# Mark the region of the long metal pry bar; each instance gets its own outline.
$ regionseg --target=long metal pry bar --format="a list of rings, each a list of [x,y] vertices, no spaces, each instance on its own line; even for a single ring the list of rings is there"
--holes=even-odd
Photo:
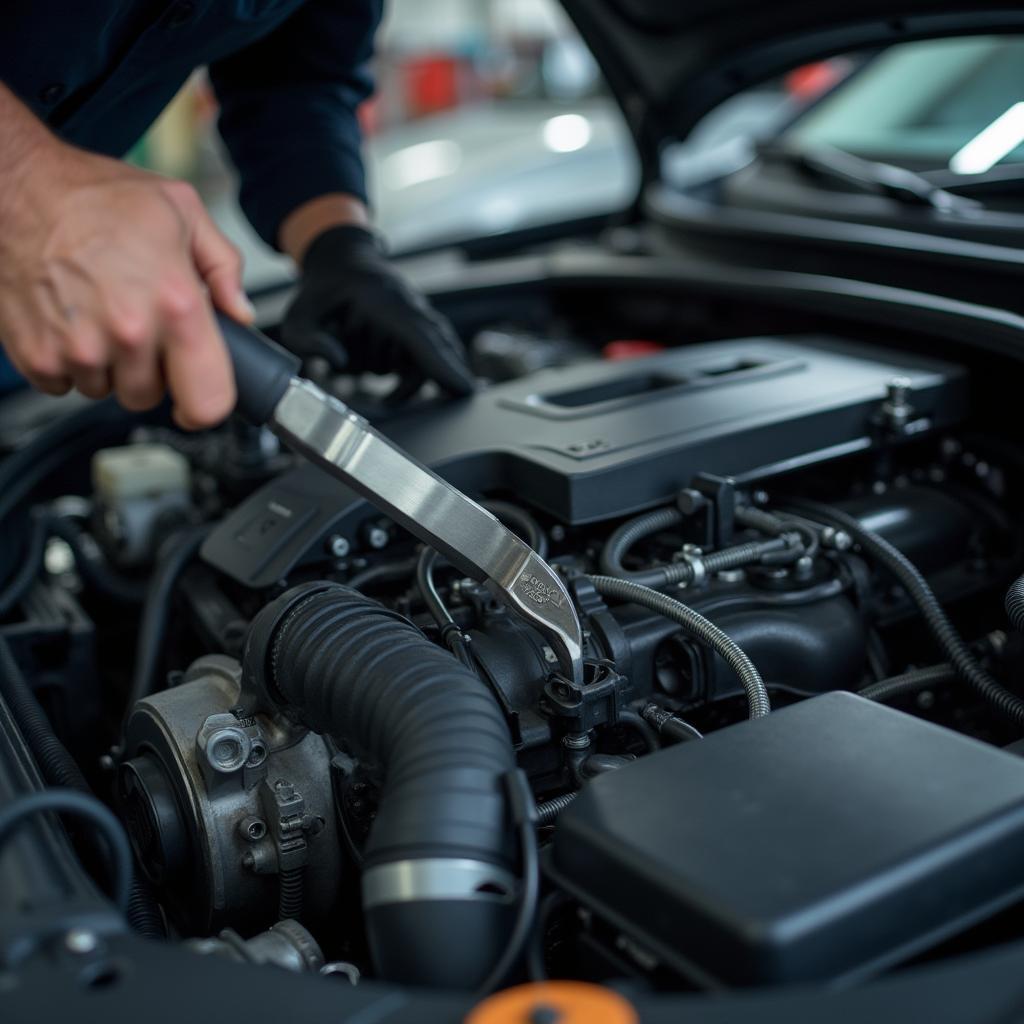
[[[582,630],[571,599],[558,573],[492,514],[390,442],[360,416],[307,380],[295,377],[276,406],[267,424],[281,440],[367,499],[419,539],[436,549],[461,571],[485,584],[494,596],[530,622],[549,642],[565,675],[582,682]]]
[[[298,374],[299,359],[256,331],[218,313],[218,322],[232,361],[237,388],[237,411],[252,423],[265,424],[290,447],[357,492],[468,575],[484,583],[494,596],[539,630],[549,642],[565,675],[578,683],[583,683],[582,631],[573,603],[560,577],[536,553],[490,513],[393,444],[347,406]]]

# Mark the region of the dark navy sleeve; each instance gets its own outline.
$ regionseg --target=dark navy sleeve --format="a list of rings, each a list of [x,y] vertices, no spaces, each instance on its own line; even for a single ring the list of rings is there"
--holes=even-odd
[[[305,201],[333,192],[344,192],[366,199],[365,176],[360,151],[361,135],[357,117],[358,105],[371,94],[373,85],[368,66],[373,50],[373,38],[380,20],[383,0],[311,0],[263,39],[210,66],[211,79],[222,109],[218,127],[241,177],[240,201],[244,212],[263,239],[277,248],[279,227],[285,218]]]

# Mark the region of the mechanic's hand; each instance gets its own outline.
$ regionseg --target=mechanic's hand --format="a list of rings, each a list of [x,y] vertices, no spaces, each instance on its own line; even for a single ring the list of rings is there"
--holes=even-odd
[[[405,393],[429,377],[457,396],[471,393],[475,385],[464,347],[450,323],[418,293],[389,265],[374,234],[360,226],[344,225],[327,229],[312,242],[303,259],[303,274],[298,295],[287,313],[282,329],[282,341],[300,357],[320,356],[335,369],[349,372],[398,373],[403,379]]]
[[[74,387],[92,399],[114,393],[126,409],[143,410],[159,404],[166,387],[171,391],[176,421],[189,430],[212,426],[230,414],[235,398],[232,370],[209,301],[236,319],[249,322],[253,314],[240,286],[240,256],[217,230],[192,187],[51,140],[32,159],[31,166],[5,171],[0,186],[0,337],[14,365],[36,388],[58,395]]]

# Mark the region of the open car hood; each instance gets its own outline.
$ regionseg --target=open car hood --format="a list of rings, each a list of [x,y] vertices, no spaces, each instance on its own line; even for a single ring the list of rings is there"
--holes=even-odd
[[[645,181],[657,176],[658,155],[665,142],[684,138],[703,116],[726,99],[752,85],[806,63],[838,54],[930,37],[983,32],[992,33],[1024,30],[1024,0],[975,4],[958,0],[776,0],[561,0],[593,52],[621,106],[640,150]]]

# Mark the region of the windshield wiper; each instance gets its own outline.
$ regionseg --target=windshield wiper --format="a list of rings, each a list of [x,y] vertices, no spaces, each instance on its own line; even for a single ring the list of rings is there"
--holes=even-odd
[[[922,206],[946,213],[969,213],[984,208],[978,201],[956,194],[937,185],[922,175],[903,167],[879,161],[868,160],[833,147],[819,147],[809,150],[790,149],[774,145],[760,147],[758,153],[763,159],[778,160],[827,180],[843,184],[863,192],[884,196],[908,205]]]

